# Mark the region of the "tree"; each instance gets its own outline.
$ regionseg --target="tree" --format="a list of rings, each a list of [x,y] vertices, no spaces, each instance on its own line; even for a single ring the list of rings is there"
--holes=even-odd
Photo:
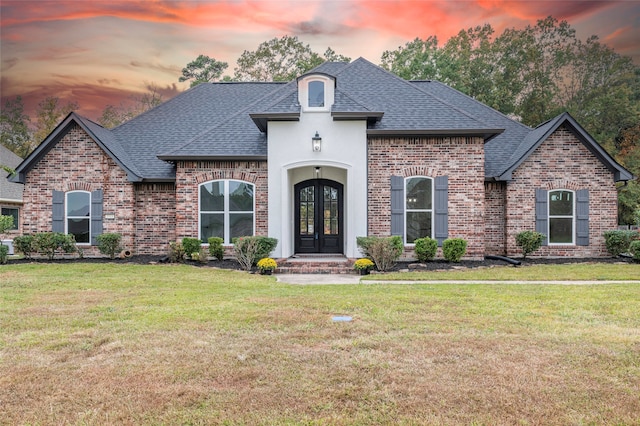
[[[61,120],[63,118],[72,111],[78,109],[79,105],[75,102],[69,102],[62,106],[58,97],[49,96],[39,103],[36,112],[35,130],[33,134],[33,138],[36,144],[42,142],[55,128]]]
[[[438,46],[438,40],[436,36],[431,36],[424,40],[417,38],[394,51],[384,51],[381,58],[381,66],[387,70],[407,80],[437,80],[442,81],[442,72],[446,65],[442,60],[441,52]]]
[[[147,91],[140,95],[132,96],[129,105],[121,102],[119,106],[107,105],[98,119],[98,123],[107,128],[113,128],[161,104],[162,98],[159,88],[155,83],[146,83]]]
[[[234,70],[234,79],[241,81],[290,81],[326,61],[349,61],[350,58],[338,54],[330,48],[325,51],[324,58],[317,53],[313,52],[308,44],[304,44],[295,36],[284,36],[279,39],[277,38],[261,43],[255,51],[244,51],[237,61],[237,66]]]
[[[350,62],[352,58],[339,54],[338,54],[330,47],[329,46],[323,55],[326,62]]]
[[[384,52],[381,59],[383,67],[406,79],[437,79],[530,126],[535,126],[565,111],[569,111],[607,151],[636,175],[640,175],[640,146],[637,129],[640,124],[640,67],[633,64],[631,58],[622,56],[599,42],[597,37],[593,36],[584,41],[579,40],[567,22],[548,17],[522,29],[507,29],[496,38],[490,25],[462,30],[440,47],[436,38],[416,39],[393,51]],[[621,224],[628,222],[640,202],[639,183],[631,182],[619,191]]]
[[[17,96],[14,100],[7,100],[0,114],[0,143],[20,157],[25,158],[32,150],[32,141],[29,130],[28,124],[30,121],[29,117],[24,112],[24,105],[21,97]]]
[[[192,62],[188,63],[186,67],[182,69],[182,75],[179,79],[180,82],[191,80],[190,87],[193,87],[201,83],[214,81],[219,78],[228,67],[228,63],[219,61],[213,58],[201,54]]]

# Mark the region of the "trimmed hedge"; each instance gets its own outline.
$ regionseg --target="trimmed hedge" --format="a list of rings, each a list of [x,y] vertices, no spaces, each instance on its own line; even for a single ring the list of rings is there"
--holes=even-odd
[[[529,230],[518,233],[515,238],[516,245],[522,249],[524,259],[527,255],[534,252],[540,248],[545,237],[545,235],[541,233],[534,231]]]
[[[438,245],[437,240],[427,237],[415,239],[415,254],[418,260],[423,263],[434,259],[437,252]]]
[[[452,262],[459,262],[466,252],[467,245],[467,241],[463,239],[459,238],[454,238],[450,239],[446,239],[443,243],[442,247],[445,260]]]

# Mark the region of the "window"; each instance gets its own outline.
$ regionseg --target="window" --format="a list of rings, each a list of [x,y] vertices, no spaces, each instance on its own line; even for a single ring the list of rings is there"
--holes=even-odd
[[[3,207],[0,211],[0,215],[8,216],[12,216],[13,218],[13,227],[9,229],[18,229],[19,223],[19,210],[20,209],[16,208]]]
[[[234,237],[249,236],[254,234],[254,185],[249,183],[235,180],[219,180],[200,184],[199,191],[200,225],[200,239],[206,243],[209,237],[218,237],[223,238],[225,244],[231,244]]]
[[[405,241],[408,245],[414,243],[416,239],[426,237],[433,237],[433,179],[424,177],[413,177],[405,180],[405,222],[406,226],[405,233]]]
[[[575,195],[573,191],[561,190],[549,191],[548,207],[549,229],[548,233],[550,244],[574,244]]]
[[[324,82],[318,81],[310,81],[308,87],[308,107],[325,107]]]
[[[74,235],[77,243],[86,244],[90,244],[91,214],[91,193],[83,191],[66,192],[65,214],[66,233]]]

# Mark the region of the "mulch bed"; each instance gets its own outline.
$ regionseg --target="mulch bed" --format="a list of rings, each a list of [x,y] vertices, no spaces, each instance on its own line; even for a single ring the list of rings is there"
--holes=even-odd
[[[117,258],[112,260],[107,258],[83,258],[71,257],[55,259],[51,261],[44,258],[30,259],[10,259],[8,264],[42,263],[54,263],[58,264],[73,263],[103,263],[126,264],[167,264],[167,256],[138,255],[123,259]],[[508,263],[500,260],[487,259],[479,261],[471,260],[463,260],[457,263],[449,262],[439,259],[427,263],[409,262],[398,262],[391,271],[404,271],[408,270],[423,271],[473,268],[504,266],[512,266]],[[521,261],[521,266],[544,264],[598,263],[614,264],[619,263],[637,263],[631,258],[623,257],[615,258],[540,258],[514,259]],[[233,270],[241,270],[239,263],[234,259],[225,259],[221,261],[213,260],[206,262],[187,261],[184,263],[198,267],[209,267]]]

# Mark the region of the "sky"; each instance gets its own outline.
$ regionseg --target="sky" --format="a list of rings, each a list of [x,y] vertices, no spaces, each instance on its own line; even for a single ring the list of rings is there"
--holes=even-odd
[[[165,100],[188,88],[189,84],[177,82],[183,67],[201,54],[230,63],[225,74],[232,75],[236,60],[245,50],[254,51],[261,42],[286,35],[295,36],[320,54],[330,47],[338,53],[352,58],[363,57],[378,65],[384,50],[394,50],[417,37],[437,36],[441,44],[461,30],[489,23],[499,35],[506,28],[523,28],[549,16],[568,22],[582,41],[593,34],[618,53],[630,57],[640,66],[640,0],[607,1],[591,0],[459,0],[453,1],[431,0],[232,0],[221,1],[205,0],[171,1],[149,0],[19,0],[0,0],[0,102],[22,96],[26,111],[31,117],[38,103],[47,96],[57,96],[64,103],[72,101],[79,103],[79,113],[95,121],[107,105],[126,104],[152,86],[157,87]]]

